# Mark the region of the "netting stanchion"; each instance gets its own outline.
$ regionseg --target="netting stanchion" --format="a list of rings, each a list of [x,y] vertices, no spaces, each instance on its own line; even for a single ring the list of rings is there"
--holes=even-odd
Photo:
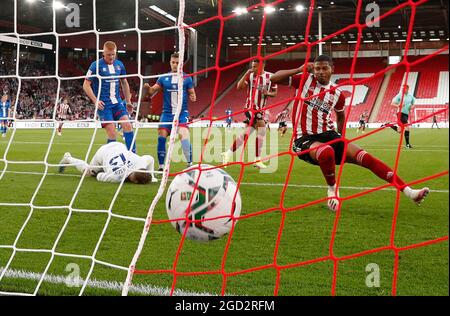
[[[153,221],[153,213],[157,204],[164,193],[169,177],[178,175],[170,172],[170,164],[179,123],[178,119],[181,111],[183,93],[178,93],[178,104],[170,137],[165,166],[159,188],[149,208],[146,218],[135,218],[114,214],[112,210],[124,181],[119,184],[107,210],[83,210],[74,208],[74,203],[86,176],[84,172],[68,205],[47,207],[35,205],[35,200],[48,174],[49,167],[59,166],[47,163],[56,131],[56,107],[62,80],[81,79],[86,77],[77,77],[63,78],[59,77],[58,60],[59,36],[56,29],[56,13],[53,7],[53,31],[48,33],[32,34],[19,34],[17,27],[17,0],[14,0],[14,35],[17,40],[17,58],[15,75],[2,77],[14,78],[18,80],[18,89],[13,116],[14,128],[4,154],[1,160],[5,165],[0,176],[0,181],[8,169],[8,164],[36,164],[45,166],[43,175],[29,203],[0,203],[0,206],[30,207],[30,211],[12,245],[0,245],[0,249],[11,249],[12,253],[6,265],[0,273],[0,285],[17,253],[22,252],[32,252],[47,253],[51,256],[32,294],[0,291],[2,295],[37,295],[56,256],[70,257],[91,260],[91,265],[78,295],[83,295],[89,285],[96,264],[127,272],[127,276],[122,288],[122,295],[126,295],[130,292],[133,276],[137,274],[157,274],[167,273],[173,275],[172,285],[168,294],[176,295],[177,276],[222,275],[221,295],[227,295],[228,278],[253,272],[271,269],[277,271],[273,294],[278,296],[281,283],[281,275],[284,270],[315,264],[321,262],[332,262],[333,270],[330,294],[335,296],[338,279],[339,263],[345,261],[384,251],[392,251],[394,255],[394,263],[392,283],[392,295],[397,295],[399,260],[399,253],[405,251],[448,241],[448,235],[438,238],[401,247],[396,246],[395,239],[401,187],[396,182],[368,189],[352,195],[339,198],[340,203],[334,221],[329,246],[329,254],[324,257],[282,265],[277,262],[280,242],[282,237],[287,214],[321,203],[326,202],[329,198],[324,198],[288,208],[284,205],[285,197],[297,155],[291,149],[263,159],[263,161],[287,155],[289,159],[288,173],[280,197],[280,204],[276,207],[236,217],[231,215],[232,227],[227,240],[221,263],[220,269],[211,271],[177,272],[177,263],[183,247],[189,225],[196,220],[186,219],[187,224],[181,238],[172,268],[164,270],[137,270],[136,266],[152,224],[168,224],[170,220]],[[68,36],[95,32],[97,53],[99,48],[99,36],[128,31],[138,31],[138,75],[142,89],[143,80],[160,76],[143,76],[141,72],[141,58],[140,54],[142,34],[168,30],[178,30],[179,43],[178,91],[183,91],[183,72],[185,37],[185,29],[206,24],[217,19],[220,23],[219,41],[215,66],[190,75],[194,76],[214,69],[217,73],[208,120],[210,124],[198,165],[189,169],[199,171],[190,200],[188,210],[193,201],[202,172],[209,170],[201,166],[213,123],[221,118],[214,119],[212,115],[218,90],[221,73],[231,67],[256,59],[266,59],[306,46],[305,66],[309,58],[313,47],[351,29],[357,29],[360,35],[369,24],[358,23],[363,0],[358,0],[354,24],[315,42],[310,42],[308,37],[315,6],[315,0],[310,1],[305,41],[284,50],[262,57],[260,45],[256,56],[225,67],[220,67],[220,57],[225,22],[238,15],[223,16],[222,1],[218,0],[218,15],[188,26],[184,24],[184,16],[185,0],[180,0],[177,26],[146,31],[139,29],[139,0],[135,0],[135,28],[108,32],[99,32],[96,26],[96,0],[93,0],[94,30],[64,34]],[[389,245],[339,257],[334,254],[335,239],[339,224],[342,206],[345,202],[387,188],[393,188],[397,191],[392,221]],[[54,129],[43,161],[12,161],[7,159],[9,151],[13,143],[18,121],[16,114],[21,85],[23,79],[56,79],[58,83],[53,117]],[[281,216],[272,263],[233,272],[226,272],[226,266],[229,249],[237,220],[243,220],[273,212],[281,212]],[[96,257],[112,217],[142,222],[144,225],[138,246],[128,268],[99,260]],[[87,213],[103,213],[108,215],[92,255],[80,255],[56,252],[59,242],[74,212]],[[20,77],[19,66],[20,36],[52,35],[56,37],[56,76]],[[65,209],[69,211],[65,221],[51,249],[22,249],[17,247],[18,242],[36,209]],[[380,76],[389,70],[404,65],[407,69],[407,78],[411,67],[432,58],[440,53],[449,50],[447,46],[430,55],[413,62],[408,62],[408,51],[412,36],[415,16],[418,7],[427,1],[410,1],[402,3],[370,23],[376,23],[402,9],[411,8],[412,13],[408,31],[404,58],[402,62],[377,73],[372,77]],[[353,88],[351,100],[353,100],[356,86],[361,83],[354,80],[354,75],[361,39],[359,35],[354,52],[350,78],[337,86],[351,85]],[[299,95],[271,106],[274,107],[287,101],[297,100],[300,105],[293,112],[293,130],[297,129],[301,110],[307,100],[317,97],[316,95],[305,98]],[[245,168],[255,163],[242,163],[243,151],[239,161],[229,165],[240,165],[240,171],[237,183],[237,191],[242,183]],[[411,185],[421,183],[449,175],[447,170],[407,183]],[[352,139],[346,139],[345,128],[342,136],[346,150],[349,143],[374,135],[383,129],[381,128]],[[96,117],[98,108],[96,104],[94,116],[95,128],[84,160],[87,161],[93,146],[98,127]],[[268,4],[264,0],[246,9],[249,11],[278,5],[286,1],[280,0]],[[393,170],[395,178],[398,170],[402,138],[400,137]],[[446,112],[447,108],[417,119],[411,124],[423,122],[433,115]],[[265,30],[266,12],[262,22],[259,41],[261,45]],[[337,178],[337,188],[341,184],[344,163],[340,166]],[[135,119],[129,121],[135,123],[136,130],[133,141],[134,144],[140,127],[136,115]],[[347,110],[346,122],[352,109],[351,105]],[[289,141],[292,148],[296,132]],[[139,93],[138,114],[142,94]],[[304,82],[306,77],[304,72],[300,85]],[[402,131],[407,125],[399,123]],[[118,77],[126,78],[137,75],[127,75]],[[222,164],[211,168],[222,168]],[[96,78],[101,79],[98,75],[98,62]],[[248,136],[243,146],[247,146]],[[233,200],[238,195],[236,190]]]

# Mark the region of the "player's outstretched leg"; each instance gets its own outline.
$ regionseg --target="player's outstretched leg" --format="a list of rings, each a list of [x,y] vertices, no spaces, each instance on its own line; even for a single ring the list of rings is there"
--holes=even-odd
[[[335,175],[336,163],[336,156],[335,149],[331,146],[311,138],[307,137],[301,137],[296,140],[294,144],[293,150],[298,153],[298,158],[314,165],[318,165],[320,168],[328,186],[327,193],[328,200],[327,203],[328,208],[332,211],[337,211],[340,203],[339,198],[339,192],[337,188]],[[311,150],[309,153],[301,154],[304,150]]]
[[[73,158],[69,152],[66,152],[61,160],[59,164],[61,165],[58,169],[59,172],[62,173],[65,171],[66,166],[63,166],[69,164],[73,165],[77,168],[78,172],[79,170],[82,174],[88,166],[85,161],[79,159]]]
[[[339,193],[336,187],[335,168],[336,170],[335,153],[333,148],[329,145],[325,145],[318,148],[315,154],[316,161],[319,165],[323,175],[328,185],[327,195],[329,199],[328,200],[328,208],[332,211],[337,211],[339,206],[339,202],[338,197],[339,197]]]
[[[157,153],[159,165],[158,171],[162,172],[164,170],[164,166],[166,154],[166,140],[168,136],[170,131],[164,127],[165,128],[160,127],[158,131],[158,132]]]
[[[58,136],[62,136],[62,130],[63,122],[60,122],[57,130],[57,134]]]
[[[413,189],[405,184],[403,180],[399,176],[394,177],[394,171],[383,162],[374,157],[365,151],[354,144],[349,144],[346,158],[348,162],[360,165],[361,166],[370,170],[381,179],[389,183],[393,183],[394,181],[402,188],[401,191],[416,204],[420,205],[421,203],[430,192],[429,188],[425,187],[421,189]]]
[[[413,148],[411,144],[410,143],[410,133],[409,129],[405,129],[404,134],[404,136],[406,144],[405,143],[406,148]]]
[[[128,150],[130,150],[134,153],[136,153],[136,140],[133,144],[134,132],[133,130],[130,131],[125,131],[123,132],[123,136],[125,140],[126,145]]]
[[[181,144],[184,156],[185,156],[187,162],[187,166],[188,168],[193,165],[192,164],[192,146],[191,146],[189,138],[190,138],[189,131],[186,127],[181,127],[179,128],[179,132],[181,139]]]
[[[258,127],[256,142],[255,162],[254,167],[258,168],[259,169],[265,169],[268,167],[260,161],[263,143],[266,135],[266,131],[265,127]]]
[[[158,171],[163,171],[166,154],[166,137],[159,135],[158,138],[157,151],[159,166]]]
[[[248,139],[248,136],[255,130],[251,127],[249,135],[247,135],[246,131],[237,138],[235,140],[230,148],[226,151],[222,153],[221,154],[222,158],[222,162],[224,165],[228,164],[231,160],[234,152]],[[226,168],[226,167],[227,166],[223,167]]]
[[[130,122],[125,122],[130,118],[126,115],[125,115],[121,117],[119,122],[122,127],[123,133],[123,138],[124,138],[127,149],[133,151],[131,152],[136,153],[136,139],[133,144],[134,133],[133,128]]]

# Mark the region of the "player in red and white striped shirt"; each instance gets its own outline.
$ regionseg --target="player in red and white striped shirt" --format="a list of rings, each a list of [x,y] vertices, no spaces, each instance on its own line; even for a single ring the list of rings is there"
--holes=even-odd
[[[68,103],[68,100],[65,98],[61,103],[60,101],[57,107],[57,118],[60,122],[57,131],[57,135],[60,136],[62,135],[62,127],[65,120],[67,120],[68,116],[68,115],[71,111],[70,112],[70,107]]]
[[[380,178],[390,183],[396,182],[401,187],[401,191],[412,200],[419,205],[430,191],[427,187],[420,190],[414,190],[405,184],[402,179],[394,175],[394,171],[381,161],[377,159],[355,144],[350,142],[346,149],[341,135],[345,125],[345,98],[340,89],[330,81],[334,68],[331,57],[324,55],[319,55],[313,63],[307,63],[307,73],[304,75],[304,66],[295,69],[278,71],[270,78],[273,83],[289,83],[296,88],[296,95],[299,99],[295,101],[292,115],[294,128],[298,126],[298,137],[295,141],[293,148],[299,158],[309,163],[320,166],[328,185],[328,206],[330,210],[337,211],[339,206],[339,194],[336,186],[335,167],[344,161],[362,166],[370,170]],[[335,110],[337,121],[337,133],[331,118],[331,112]],[[307,149],[312,151],[304,153]],[[330,144],[331,140],[336,142]]]
[[[279,125],[278,132],[282,133],[281,134],[281,137],[283,137],[287,130],[287,125],[286,123],[289,119],[290,121],[290,111],[289,109],[285,109],[285,110],[281,112],[276,116],[275,123],[277,123],[278,121]]]
[[[261,150],[266,133],[266,124],[264,120],[265,108],[268,97],[275,97],[277,94],[277,85],[272,83],[270,80],[271,73],[264,70],[265,66],[265,61],[254,60],[251,67],[239,81],[236,88],[239,90],[247,89],[247,96],[245,106],[246,111],[245,114],[247,118],[244,122],[247,126],[252,126],[249,134],[245,133],[239,136],[234,142],[230,149],[222,154],[223,164],[227,164],[231,159],[234,152],[243,144],[250,134],[257,130],[255,162],[254,166],[260,169],[264,169],[268,167],[260,161]]]

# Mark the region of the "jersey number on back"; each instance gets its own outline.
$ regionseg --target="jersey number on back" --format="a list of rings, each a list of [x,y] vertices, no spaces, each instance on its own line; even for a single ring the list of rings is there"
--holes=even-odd
[[[114,167],[113,168],[112,171],[114,172],[119,169],[126,163],[126,159],[123,153],[119,155],[112,158],[109,162],[110,166]],[[120,167],[119,164],[119,163],[121,163]]]

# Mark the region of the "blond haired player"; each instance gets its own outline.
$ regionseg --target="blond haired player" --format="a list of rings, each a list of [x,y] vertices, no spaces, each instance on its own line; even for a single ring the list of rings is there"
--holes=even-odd
[[[114,121],[120,122],[124,132],[124,136],[126,145],[129,150],[136,151],[136,144],[131,146],[134,135],[133,128],[129,120],[129,116],[127,110],[132,113],[132,108],[130,88],[126,78],[118,78],[116,77],[126,75],[125,67],[122,62],[116,59],[117,55],[117,47],[115,43],[111,41],[106,41],[103,47],[103,57],[99,61],[95,61],[91,64],[86,76],[83,86],[84,91],[94,104],[98,102],[98,114],[101,121],[108,121],[101,126],[107,131],[108,143],[116,141],[116,131]],[[121,99],[120,90],[120,85],[125,97],[125,101]],[[97,65],[98,67],[98,76],[100,76],[100,80],[96,77],[97,73]],[[100,88],[99,100],[96,99]]]

